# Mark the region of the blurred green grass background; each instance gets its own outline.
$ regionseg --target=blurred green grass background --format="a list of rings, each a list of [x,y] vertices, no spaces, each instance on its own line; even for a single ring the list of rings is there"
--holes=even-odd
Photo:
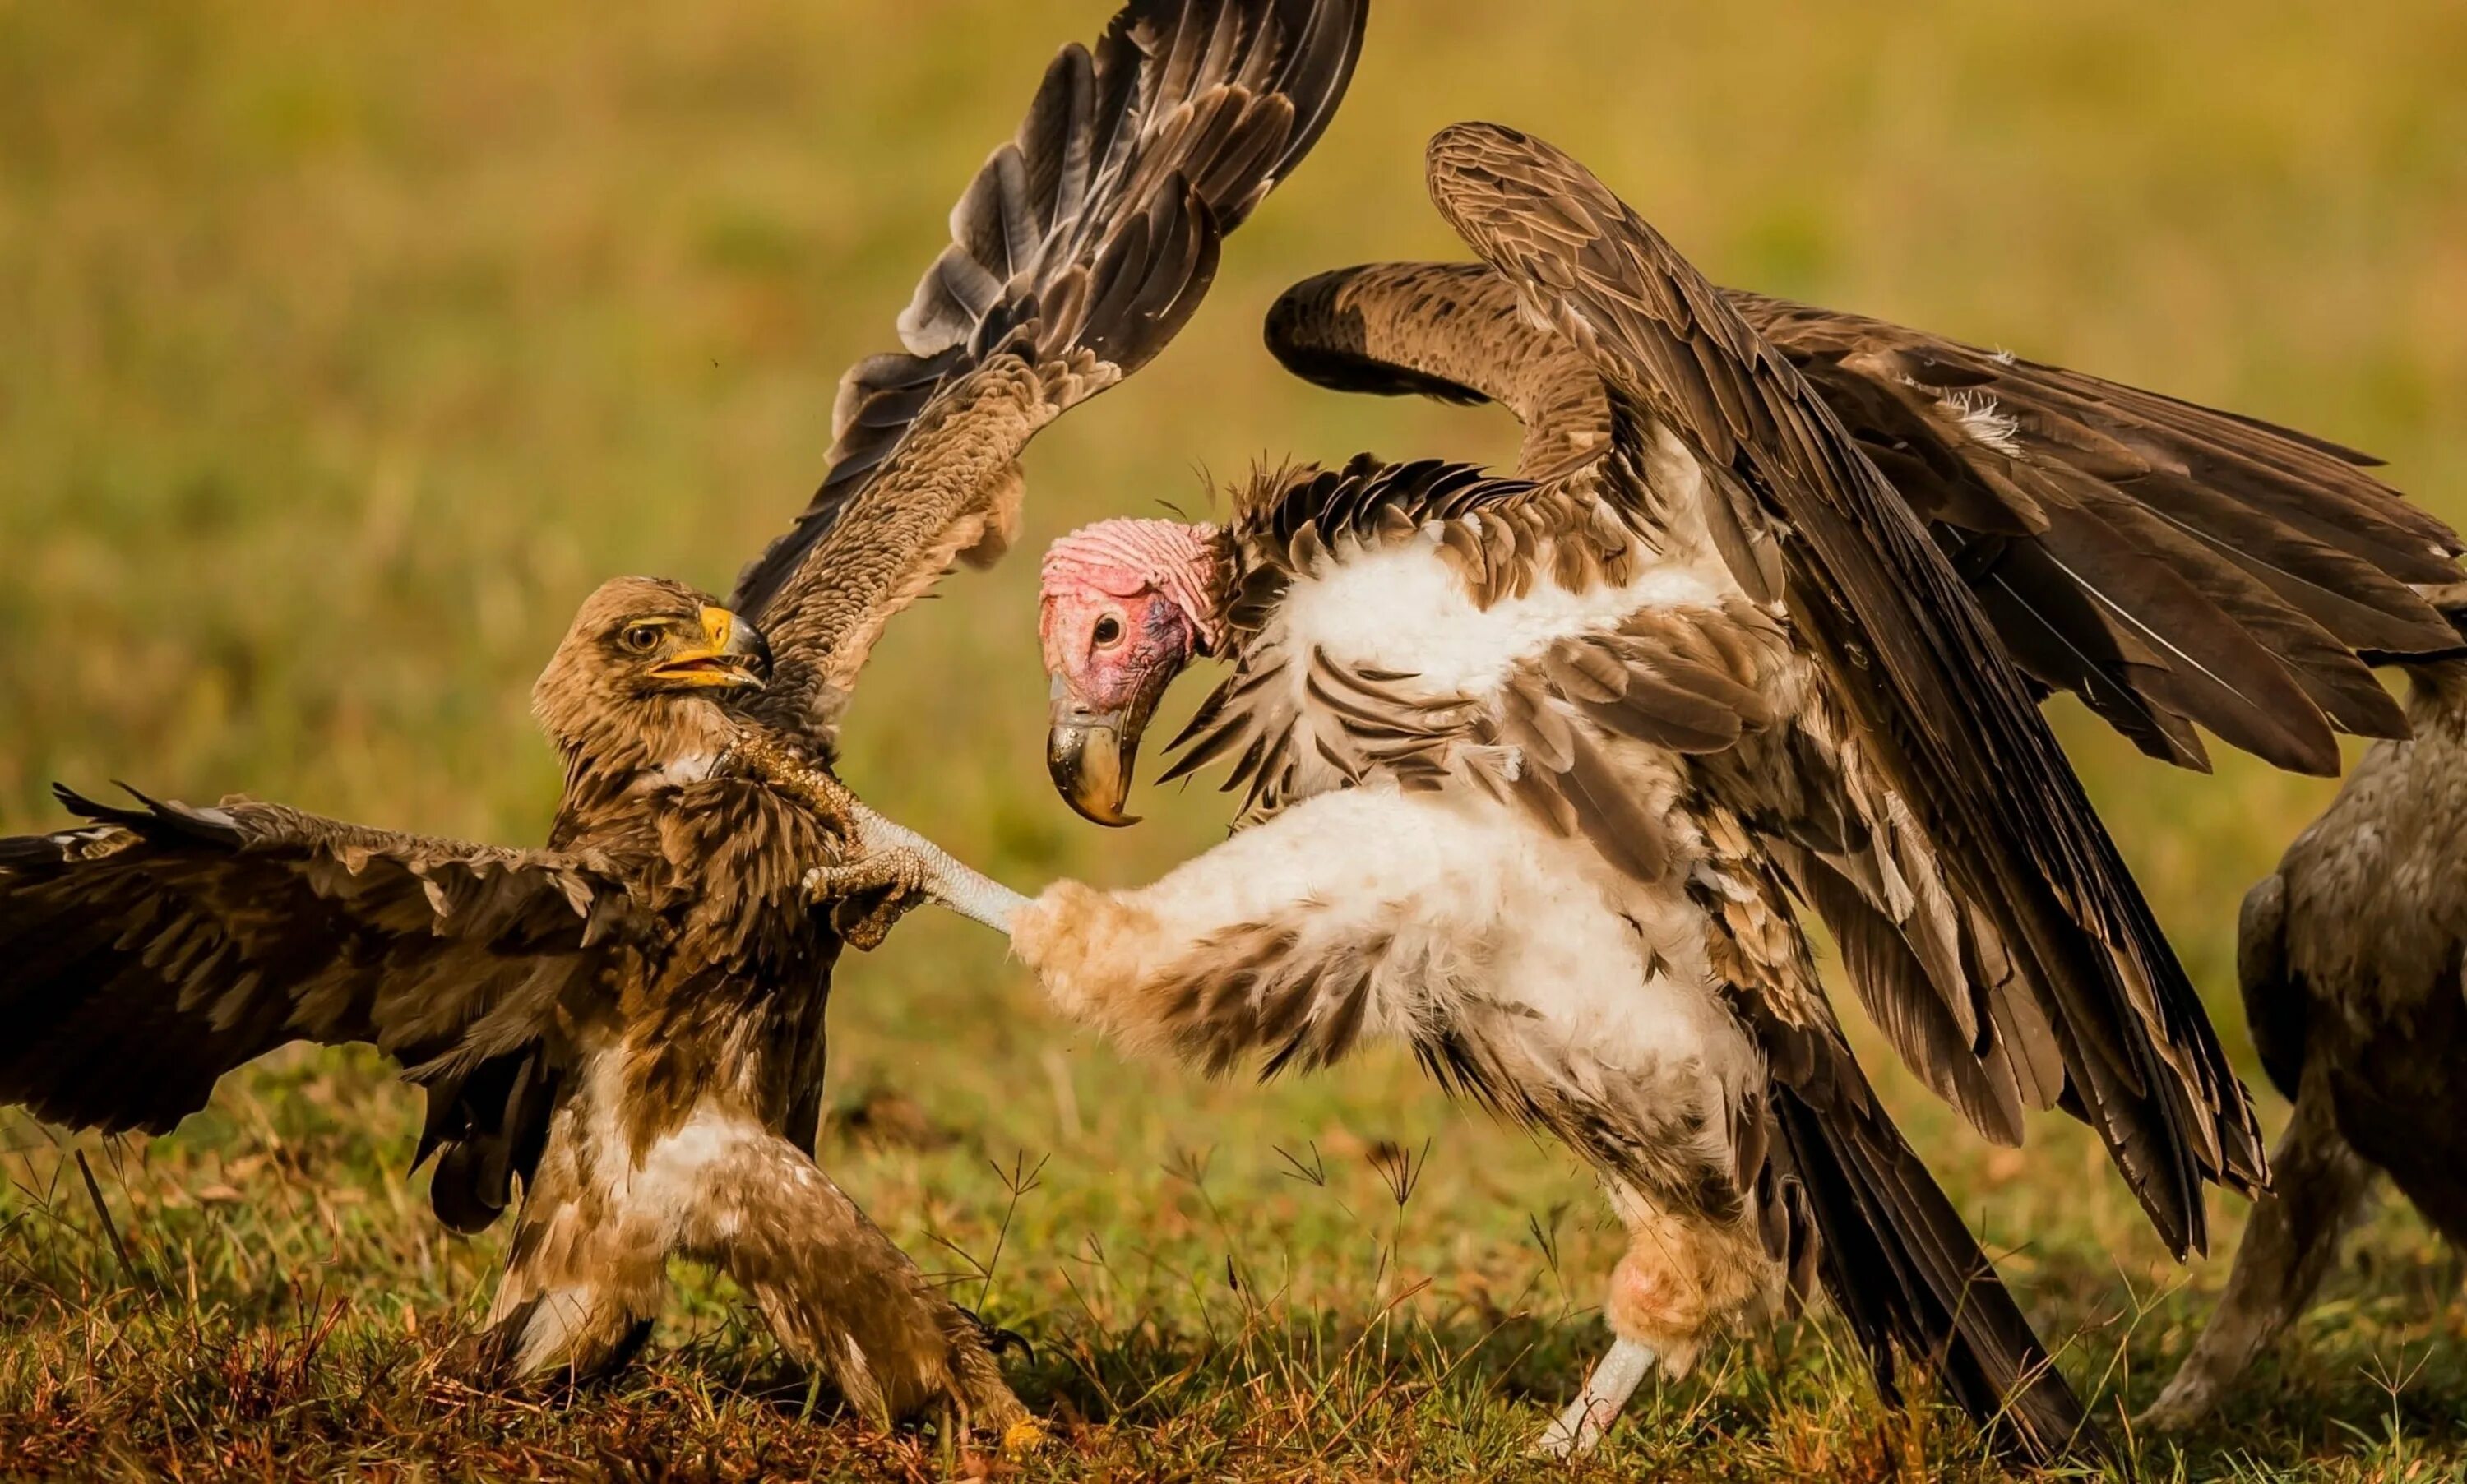
[[[0,0],[0,830],[53,825],[48,781],[131,783],[197,801],[237,790],[382,824],[518,843],[542,836],[559,778],[527,714],[527,687],[584,592],[620,571],[669,573],[720,592],[819,479],[837,373],[881,348],[974,165],[1008,133],[1052,48],[1102,25],[1104,0],[730,0],[654,10],[539,0],[400,8]],[[1095,516],[1205,506],[1207,487],[1267,457],[1429,452],[1508,461],[1514,433],[1503,416],[1332,396],[1287,379],[1257,346],[1261,311],[1294,279],[1364,259],[1462,255],[1421,194],[1420,144],[1445,122],[1488,117],[1539,132],[1582,157],[1720,281],[1892,318],[2297,425],[2387,456],[2392,481],[2456,522],[2467,509],[2467,9],[2447,1],[2022,5],[1385,1],[1347,104],[1308,163],[1231,243],[1211,303],[1159,364],[1046,433],[1030,454],[1025,556],[948,585],[892,627],[851,713],[845,774],[873,802],[1012,882],[1141,880],[1219,838],[1227,811],[1214,794],[1142,791],[1143,829],[1101,835],[1069,817],[1043,779],[1032,551]],[[834,1093],[939,1136],[843,1140],[832,1162],[858,1197],[929,1261],[929,1229],[983,1255],[1010,1201],[985,1159],[1051,1155],[1041,1188],[1022,1200],[988,1303],[1013,1323],[1081,1313],[1065,1274],[1088,1248],[1143,1251],[1160,1322],[1196,1323],[1175,1286],[1234,1251],[1288,1274],[1294,1304],[1365,1318],[1414,1271],[1452,1303],[1572,1315],[1516,1382],[1545,1397],[1570,1384],[1612,1248],[1571,1160],[1450,1108],[1397,1056],[1259,1091],[1128,1062],[1056,1024],[987,934],[924,915],[843,976],[832,1008]],[[1898,1081],[1894,1099],[2050,1328],[2091,1327],[2074,1372],[2145,1401],[2225,1270],[2215,1258],[2138,1327],[2129,1294],[2183,1281],[2084,1138],[2051,1125],[2027,1160],[1990,1156]],[[337,1284],[460,1300],[490,1261],[487,1240],[445,1255],[464,1285],[389,1261],[444,1247],[385,1187],[409,1149],[413,1104],[366,1058],[289,1057],[151,1156],[168,1176],[124,1194],[170,1222],[182,1191],[277,1135],[338,1152],[301,1177],[369,1194],[355,1225],[284,1228]],[[2231,973],[2235,903],[2334,787],[2226,757],[2213,778],[2164,770],[2067,715],[2075,759],[2246,1066]],[[2358,1372],[2458,1330],[2455,1284],[2383,1276],[2257,1381],[2264,1405],[2311,1397],[2288,1453],[2362,1447],[2339,1429],[2387,1401]],[[1391,1251],[1370,1152],[1429,1142],[1429,1170]],[[2366,1246],[2407,1271],[2433,1248],[2412,1218],[2387,1214]],[[1277,1148],[1329,1150],[1326,1191],[1284,1180]],[[1566,1205],[1562,1286],[1525,1225]],[[2427,1425],[2455,1431],[2467,1383],[2452,1383]],[[1212,1149],[1204,1189],[1167,1167]],[[225,1219],[219,1241],[278,1242]]]

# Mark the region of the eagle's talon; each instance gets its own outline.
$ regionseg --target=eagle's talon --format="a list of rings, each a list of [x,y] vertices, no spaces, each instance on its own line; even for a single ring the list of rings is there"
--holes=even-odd
[[[920,899],[910,893],[898,892],[871,903],[842,902],[833,911],[833,928],[845,942],[862,952],[870,952],[886,940],[893,927]]]
[[[1014,1349],[1032,1362],[1035,1358],[1035,1347],[1027,1338],[1017,1332],[988,1321],[974,1310],[959,1305],[959,1311],[976,1327],[980,1338],[989,1353],[998,1359]]]
[[[830,905],[833,929],[849,947],[869,952],[886,939],[892,928],[912,908],[927,898],[927,865],[915,851],[903,847],[880,851],[844,864],[814,868],[803,877],[803,888],[814,906]]]

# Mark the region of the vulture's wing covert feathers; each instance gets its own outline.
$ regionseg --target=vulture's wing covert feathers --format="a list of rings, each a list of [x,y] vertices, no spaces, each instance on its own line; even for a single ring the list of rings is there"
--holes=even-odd
[[[2338,767],[2333,733],[2401,736],[2405,721],[2368,664],[2457,651],[2460,639],[2410,585],[2456,581],[2458,536],[2369,475],[2369,458],[2305,434],[1854,314],[1723,290],[1742,319],[1797,370],[1952,559],[2010,655],[2035,687],[2068,690],[2149,754],[2187,767],[2208,765],[2197,725],[2282,767],[2326,775]],[[1486,263],[1394,263],[1342,269],[1295,284],[1268,313],[1268,348],[1296,374],[1332,389],[1502,402],[1526,427],[1520,472],[1537,480],[1562,475],[1609,451],[1610,407],[1598,375],[1573,347],[1519,312],[1513,286]]]
[[[1369,0],[1131,0],[1091,52],[1071,45],[1051,65],[1016,138],[993,153],[952,213],[953,241],[924,277],[897,326],[905,349],[861,361],[841,381],[829,473],[802,518],[741,573],[732,605],[764,627],[778,666],[762,708],[779,723],[828,731],[882,624],[962,556],[991,561],[1008,542],[1017,515],[1019,452],[1044,423],[1146,364],[1190,316],[1212,281],[1219,242],[1295,165],[1329,123],[1358,56]]]
[[[204,1104],[220,1075],[290,1041],[373,1044],[431,1091],[422,1156],[441,1136],[476,1137],[458,1126],[461,1080],[490,1059],[538,1036],[561,986],[597,968],[600,945],[622,938],[635,914],[623,885],[585,856],[460,843],[366,828],[267,803],[235,800],[208,809],[141,798],[131,809],[99,804],[60,788],[61,801],[93,823],[49,835],[0,839],[0,1098],[67,1126],[165,1133]]]
[[[1660,424],[1690,450],[1706,475],[1708,506],[1732,506],[1760,550],[1778,554],[1784,598],[1795,624],[1967,898],[1985,911],[2045,1003],[2070,1082],[2069,1100],[2094,1127],[2169,1245],[2180,1251],[2205,1242],[2204,1179],[2257,1185],[2265,1163],[2254,1116],[2188,981],[1976,597],[1914,514],[1794,365],[1754,329],[1731,302],[1582,167],[1548,145],[1497,125],[1460,124],[1440,132],[1429,148],[1430,188],[1443,216],[1522,293],[1528,307],[1589,358],[1611,391],[1614,421]],[[1738,573],[1752,593],[1761,575]]]

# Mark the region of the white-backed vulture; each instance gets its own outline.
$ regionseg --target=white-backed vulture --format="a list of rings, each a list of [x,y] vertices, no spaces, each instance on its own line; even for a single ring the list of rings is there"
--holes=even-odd
[[[2173,1250],[2205,1242],[2205,1183],[2257,1189],[2266,1166],[2256,1123],[2197,998],[2036,707],[2066,687],[2154,753],[2198,765],[2197,722],[2288,767],[2335,768],[2334,731],[2403,732],[2366,658],[2456,648],[2456,637],[2407,584],[2456,578],[2456,537],[2362,473],[2362,457],[2292,432],[1894,326],[1716,289],[1575,161],[1511,130],[1475,124],[1441,132],[1428,157],[1434,200],[1483,262],[1352,269],[1298,286],[1270,318],[1271,347],[1301,373],[1341,388],[1504,401],[1527,423],[1516,478],[1435,461],[1261,473],[1223,525],[1112,520],[1062,539],[1047,556],[1040,627],[1055,696],[1049,761],[1062,793],[1093,819],[1119,823],[1140,734],[1162,689],[1197,654],[1234,668],[1197,713],[1173,774],[1230,758],[1241,826],[1229,842],[1138,891],[1058,884],[1011,917],[1015,947],[1068,1013],[1212,1069],[1327,1066],[1369,1036],[1402,1038],[1448,1088],[1562,1138],[1597,1169],[1632,1236],[1605,1306],[1617,1343],[1541,1446],[1589,1448],[1653,1364],[1683,1372],[1719,1323],[1820,1275],[1890,1389],[1895,1352],[1928,1360],[1969,1412],[2046,1453],[2085,1433],[2082,1411],[1957,1214],[1886,1116],[1838,1030],[1799,924],[1811,908],[1831,927],[1857,994],[1912,1068],[1991,1139],[2018,1143],[2026,1111],[2059,1107],[2089,1123]]]

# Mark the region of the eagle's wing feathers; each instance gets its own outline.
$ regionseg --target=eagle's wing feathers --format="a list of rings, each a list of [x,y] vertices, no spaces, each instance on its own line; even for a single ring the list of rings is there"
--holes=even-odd
[[[272,804],[234,800],[210,809],[142,799],[134,809],[100,805],[61,789],[62,801],[94,823],[52,835],[0,840],[0,1099],[64,1124],[163,1132],[203,1106],[220,1075],[290,1041],[373,1044],[435,1089],[537,1036],[557,993],[635,923],[623,884],[586,857],[467,844],[370,829]]]
[[[2280,766],[2335,772],[2334,732],[2398,736],[2405,721],[2367,663],[2456,650],[2457,637],[2409,585],[2455,581],[2457,535],[2367,474],[2371,459],[2308,435],[1856,315],[1725,289],[1739,316],[1798,371],[1955,562],[2006,649],[2035,686],[2071,691],[2148,753],[2191,768],[2208,764],[2196,724]],[[1525,424],[1521,473],[1571,477],[1610,452],[1610,408],[1598,375],[1580,352],[1519,309],[1513,285],[1489,265],[1395,262],[1339,270],[1296,284],[1269,310],[1268,346],[1296,374],[1334,389],[1501,402]]]
[[[1443,214],[1600,373],[1612,392],[1615,417],[1657,423],[1687,447],[1706,475],[1711,504],[1739,494],[1754,538],[1779,552],[1793,622],[1890,782],[1935,847],[1958,894],[1981,911],[2046,1007],[2077,1101],[2173,1248],[2198,1245],[2204,1238],[2203,1178],[2254,1183],[2264,1164],[2257,1126],[2194,993],[1986,617],[1921,524],[1797,370],[1755,332],[1725,297],[1580,166],[1549,146],[1495,125],[1460,125],[1442,132],[1430,148],[1431,190]]]
[[[990,560],[1007,545],[1018,516],[1018,454],[1045,423],[1146,364],[1188,319],[1212,281],[1219,242],[1301,159],[1332,117],[1359,52],[1368,0],[1131,0],[1091,52],[1073,45],[1051,65],[1016,138],[992,154],[952,214],[953,240],[924,277],[897,326],[905,349],[862,361],[842,378],[829,473],[803,517],[741,573],[732,605],[765,628],[778,659],[772,687],[760,704],[777,722],[828,732],[881,626],[964,554]]]

